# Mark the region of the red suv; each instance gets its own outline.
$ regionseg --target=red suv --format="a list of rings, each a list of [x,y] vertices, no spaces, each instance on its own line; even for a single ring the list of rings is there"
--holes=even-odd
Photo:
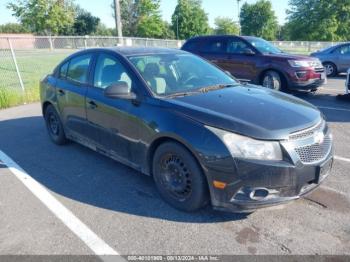
[[[183,45],[182,49],[201,56],[217,65],[239,79],[270,88],[278,90],[283,90],[290,89],[295,90],[316,91],[326,80],[326,76],[324,68],[319,59],[306,56],[294,55],[285,53],[270,43],[260,38],[248,36],[239,36],[225,35],[223,36],[203,36],[191,38]]]

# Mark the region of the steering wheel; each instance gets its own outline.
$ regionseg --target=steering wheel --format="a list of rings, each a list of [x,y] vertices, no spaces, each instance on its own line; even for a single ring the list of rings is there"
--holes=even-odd
[[[193,82],[194,80],[196,81],[200,80],[197,76],[193,75],[188,75],[190,76],[186,78],[183,82],[184,85],[190,85],[192,80]]]

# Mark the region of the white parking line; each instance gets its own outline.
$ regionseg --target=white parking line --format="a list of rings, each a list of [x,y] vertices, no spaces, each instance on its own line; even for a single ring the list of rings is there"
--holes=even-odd
[[[320,88],[322,89],[318,89],[322,91],[327,91],[339,93],[343,93],[344,91],[344,89],[336,89],[324,88]]]
[[[347,162],[350,162],[350,159],[348,158],[341,157],[339,156],[335,156],[334,159]]]
[[[78,237],[98,256],[111,255],[119,255],[118,252],[113,249],[106,243],[101,239],[81,221],[69,210],[54,197],[47,189],[25,172],[22,168],[3,152],[0,149],[0,158],[2,161],[15,176],[55,215],[59,219]]]
[[[350,109],[345,108],[333,107],[319,106],[317,106],[318,108],[323,109],[332,110],[343,111],[350,112]]]

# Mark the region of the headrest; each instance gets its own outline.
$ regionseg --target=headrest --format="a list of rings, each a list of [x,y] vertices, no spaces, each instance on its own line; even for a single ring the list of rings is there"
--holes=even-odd
[[[154,77],[158,76],[160,72],[160,68],[159,68],[158,64],[154,63],[149,63],[145,66],[144,73],[147,77]]]

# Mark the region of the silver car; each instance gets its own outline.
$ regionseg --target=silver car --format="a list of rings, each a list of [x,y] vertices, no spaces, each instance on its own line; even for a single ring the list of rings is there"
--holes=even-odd
[[[337,75],[340,73],[347,72],[347,71],[350,67],[350,43],[342,43],[344,44],[340,44],[323,49],[311,54],[312,57],[316,57],[320,59],[324,66],[326,70],[326,73],[328,77],[332,77]]]

